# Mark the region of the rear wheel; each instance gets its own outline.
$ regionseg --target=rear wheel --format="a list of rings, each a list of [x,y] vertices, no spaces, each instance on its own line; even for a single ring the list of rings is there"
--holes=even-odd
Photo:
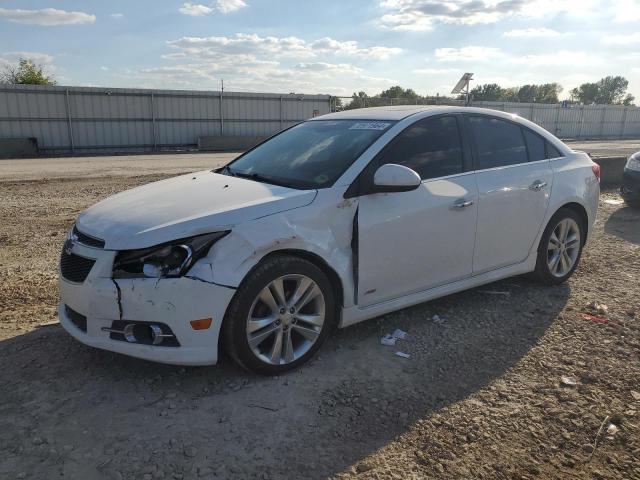
[[[309,359],[320,347],[328,335],[335,321],[335,297],[330,283],[323,271],[307,260],[292,256],[273,256],[259,266],[241,286],[234,297],[225,316],[224,338],[227,351],[241,367],[258,373],[272,375],[297,367]]]
[[[560,284],[569,278],[577,267],[581,255],[584,236],[584,228],[580,217],[573,209],[562,208],[550,219],[539,244],[535,275],[541,283],[549,285]]]

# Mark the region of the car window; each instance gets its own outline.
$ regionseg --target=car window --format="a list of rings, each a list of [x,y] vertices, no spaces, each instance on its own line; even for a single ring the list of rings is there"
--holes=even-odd
[[[339,120],[316,120],[304,122],[284,131],[237,158],[220,172],[300,189],[326,188],[332,185],[361,154],[376,140],[393,125],[393,121]]]
[[[412,169],[418,173],[422,179],[436,178],[461,173],[463,169],[463,157],[459,131],[456,118],[452,116],[446,116],[418,121],[400,133],[382,153],[378,165],[393,163],[402,165]]]
[[[563,156],[556,147],[554,147],[551,143],[547,142],[546,141],[547,153],[547,158],[550,158],[548,159],[563,157]]]
[[[526,143],[528,151],[528,157],[530,162],[546,159],[545,142],[543,138],[526,128],[523,128]]]
[[[470,116],[469,118],[477,149],[477,169],[484,169],[517,164],[524,163],[528,161],[524,137],[520,128],[517,124],[492,117],[484,116]]]

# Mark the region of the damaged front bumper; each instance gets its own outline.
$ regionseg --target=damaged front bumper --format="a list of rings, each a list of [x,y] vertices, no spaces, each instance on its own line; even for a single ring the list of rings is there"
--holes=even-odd
[[[75,243],[70,254],[96,260],[83,282],[68,281],[59,271],[60,300],[59,315],[61,325],[74,337],[86,345],[156,362],[180,365],[205,365],[216,364],[218,357],[218,340],[221,324],[227,307],[235,292],[234,288],[219,285],[194,277],[155,279],[150,278],[112,279],[112,268],[115,252],[102,250]],[[128,322],[135,322],[152,325],[158,324],[169,329],[176,340],[167,346],[127,341],[125,337],[112,332]],[[212,318],[210,328],[195,330],[190,321]]]

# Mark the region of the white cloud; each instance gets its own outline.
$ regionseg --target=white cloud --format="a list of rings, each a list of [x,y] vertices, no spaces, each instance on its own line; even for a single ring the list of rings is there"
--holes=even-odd
[[[439,48],[435,50],[435,56],[438,61],[451,62],[481,62],[504,57],[505,55],[500,49],[491,47],[473,46],[465,46],[467,47],[455,48]]]
[[[338,64],[323,62],[312,62],[310,63],[299,63],[293,67],[299,70],[318,72],[342,72],[357,73],[363,70],[350,64],[343,64],[345,63]]]
[[[607,45],[626,46],[640,45],[640,32],[636,32],[623,35],[613,35],[604,37],[602,41]]]
[[[93,23],[97,18],[93,15],[82,12],[61,10],[52,8],[48,8],[37,10],[13,9],[0,8],[0,18],[15,23],[45,26],[56,26],[78,24]]]
[[[356,41],[339,41],[329,38],[323,38],[312,42],[308,42],[297,37],[262,37],[256,34],[248,34],[238,33],[232,37],[221,36],[203,37],[184,37],[167,43],[178,51],[164,56],[175,59],[184,58],[213,59],[223,55],[232,55],[243,54],[253,56],[264,54],[279,57],[304,58],[314,58],[320,55],[342,55],[356,57],[363,59],[384,60],[402,51],[398,48],[381,46],[361,47]]]
[[[411,72],[419,75],[445,75],[449,74],[460,73],[461,70],[454,68],[424,68],[420,69],[416,69]]]
[[[19,61],[19,59],[27,59],[32,61],[37,64],[42,65],[51,66],[53,63],[53,56],[45,53],[40,52],[22,51],[16,51],[12,52],[7,52],[2,54],[1,57],[6,61],[13,64]]]
[[[217,9],[224,14],[233,12],[243,8],[247,7],[246,1],[240,0],[217,0]]]
[[[513,38],[520,38],[551,37],[555,37],[560,35],[560,33],[554,30],[545,27],[536,28],[516,29],[505,32],[503,34],[504,37]]]
[[[377,46],[361,48],[356,41],[345,41],[343,42],[327,37],[315,41],[310,45],[313,50],[325,53],[331,53],[357,56],[362,58],[371,59],[384,60],[401,52],[401,48]]]
[[[205,16],[217,11],[223,14],[231,13],[248,6],[244,0],[218,0],[215,4],[206,5],[187,2],[182,5],[179,9],[179,12],[185,15],[194,16]]]
[[[431,29],[434,23],[476,24],[496,22],[507,16],[519,12],[525,4],[526,0],[381,0],[380,5],[389,12],[380,17],[383,26],[399,30],[413,30],[417,31]]]
[[[203,16],[212,13],[214,9],[205,5],[188,3],[184,3],[179,9],[179,12],[185,15],[194,16]]]
[[[113,13],[108,16],[114,19],[120,19],[124,17],[124,14],[120,13]]]
[[[560,50],[552,53],[536,54],[515,57],[511,60],[512,62],[535,67],[563,67],[567,66],[578,67],[591,67],[602,63],[601,59],[589,53],[582,51],[576,51]]]

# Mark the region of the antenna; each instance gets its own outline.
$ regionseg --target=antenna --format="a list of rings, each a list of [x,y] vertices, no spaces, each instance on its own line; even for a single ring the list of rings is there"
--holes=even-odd
[[[224,92],[224,79],[221,79],[221,91]]]
[[[458,94],[465,90],[466,96],[466,104],[469,105],[469,88],[470,82],[473,78],[473,73],[465,73],[458,82],[454,88],[451,93],[454,94]]]

